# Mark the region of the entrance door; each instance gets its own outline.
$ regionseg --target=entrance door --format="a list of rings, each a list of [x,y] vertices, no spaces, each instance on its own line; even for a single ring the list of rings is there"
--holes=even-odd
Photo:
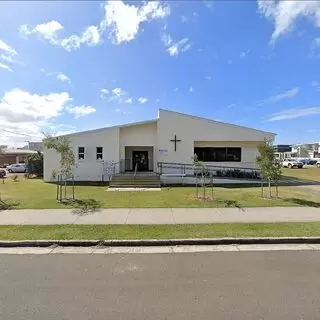
[[[137,171],[148,171],[148,151],[133,151],[133,169],[134,171],[137,164]]]

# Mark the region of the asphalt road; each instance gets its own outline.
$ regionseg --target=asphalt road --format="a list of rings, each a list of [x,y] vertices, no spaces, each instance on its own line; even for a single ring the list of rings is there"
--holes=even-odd
[[[149,319],[213,320],[228,319],[289,319],[320,319],[320,251],[298,251],[270,252],[225,252],[209,253],[105,255],[0,255],[0,319],[10,320],[27,319],[39,320],[62,319],[88,320],[125,319],[140,320]]]

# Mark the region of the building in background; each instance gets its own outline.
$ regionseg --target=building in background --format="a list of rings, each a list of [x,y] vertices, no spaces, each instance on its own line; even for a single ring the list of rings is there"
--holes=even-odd
[[[42,151],[43,147],[43,142],[34,142],[28,141],[27,140],[28,144],[22,147],[18,148],[20,150],[29,150],[38,151]]]
[[[282,160],[293,157],[295,156],[295,152],[292,151],[292,145],[275,145],[274,147],[275,151],[275,155],[277,159]]]
[[[320,158],[320,142],[310,142],[312,143],[296,144],[292,145],[292,151],[295,155],[296,157],[301,158]]]
[[[0,167],[4,167],[4,166],[13,164],[18,163],[24,163],[26,158],[29,154],[36,153],[37,153],[37,151],[31,150],[11,149],[4,149],[0,154]]]

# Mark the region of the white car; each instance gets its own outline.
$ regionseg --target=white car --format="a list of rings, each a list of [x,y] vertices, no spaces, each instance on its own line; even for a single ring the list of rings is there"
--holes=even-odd
[[[9,173],[22,173],[26,172],[26,166],[23,164],[13,164],[6,167],[6,169],[7,169]]]
[[[303,168],[303,163],[293,159],[285,159],[282,164],[284,166],[282,167],[292,168],[296,167],[297,168]]]
[[[320,168],[320,160],[318,160],[316,164],[317,167]]]

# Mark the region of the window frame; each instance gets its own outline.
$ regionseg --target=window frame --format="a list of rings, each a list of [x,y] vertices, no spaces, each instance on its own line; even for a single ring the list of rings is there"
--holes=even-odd
[[[208,162],[241,162],[242,160],[242,147],[194,147],[194,154],[197,154],[198,158],[199,161]],[[235,160],[229,158],[233,156]]]
[[[96,146],[96,160],[99,161],[103,161],[103,147],[101,146]],[[98,152],[98,148],[101,148],[101,152]],[[101,158],[98,158],[98,155],[101,155]]]
[[[85,160],[85,147],[83,146],[78,146],[78,160],[82,161]],[[80,148],[83,148],[83,152],[80,152]],[[82,156],[82,157],[80,156],[81,154]]]

